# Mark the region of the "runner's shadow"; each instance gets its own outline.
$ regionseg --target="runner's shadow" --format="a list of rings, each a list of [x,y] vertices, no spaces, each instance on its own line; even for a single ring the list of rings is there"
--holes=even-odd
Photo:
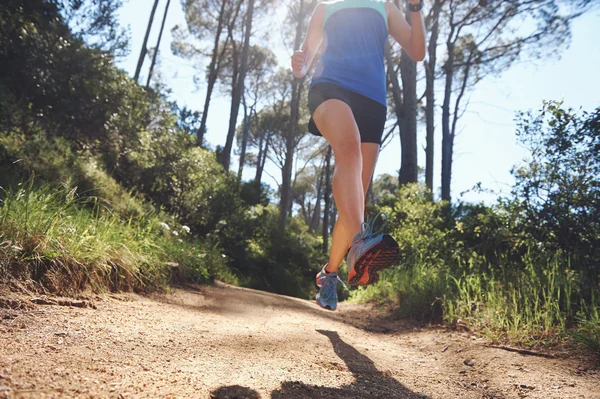
[[[246,387],[235,385],[233,386],[229,386],[221,387],[211,392],[210,399],[260,399],[260,395],[255,391]]]
[[[340,338],[336,331],[316,330],[329,338],[335,352],[345,363],[348,369],[354,376],[356,380],[352,384],[337,388],[309,385],[299,382],[288,381],[283,383],[279,389],[272,392],[272,399],[278,399],[339,398],[347,399],[370,398],[401,399],[428,399],[426,395],[413,392],[400,383],[391,376],[378,370],[372,360],[359,352]]]

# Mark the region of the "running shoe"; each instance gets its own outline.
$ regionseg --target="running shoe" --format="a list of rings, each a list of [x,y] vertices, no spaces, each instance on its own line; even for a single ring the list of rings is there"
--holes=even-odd
[[[369,223],[368,221],[362,224],[360,233],[356,235],[350,248],[347,257],[347,261],[349,269],[348,280],[350,285],[367,285],[375,283],[379,278],[379,271],[383,269],[391,266],[397,262],[399,251],[399,247],[396,241],[389,235],[382,233],[387,224],[388,217],[386,213],[381,212]],[[383,225],[378,231],[373,232],[373,226],[379,217],[385,218]]]
[[[338,301],[337,290],[337,285],[338,281],[345,285],[336,272],[326,273],[325,270],[326,266],[316,275],[316,282],[319,290],[316,296],[316,302],[321,307],[328,310],[336,310]]]

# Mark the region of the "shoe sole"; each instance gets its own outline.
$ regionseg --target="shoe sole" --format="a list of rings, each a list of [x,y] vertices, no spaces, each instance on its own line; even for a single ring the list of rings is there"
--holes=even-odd
[[[350,285],[367,285],[375,283],[379,280],[379,271],[393,265],[397,262],[399,253],[399,247],[395,240],[389,235],[383,235],[382,240],[364,253],[357,261],[349,274],[348,279]],[[369,279],[364,279],[366,275]]]

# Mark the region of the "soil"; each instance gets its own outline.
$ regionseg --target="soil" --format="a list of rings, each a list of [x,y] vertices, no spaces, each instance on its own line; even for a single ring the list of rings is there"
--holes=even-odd
[[[532,398],[555,399],[577,398],[600,399],[600,373],[588,367],[582,358],[547,358],[524,355],[486,346],[487,342],[468,333],[438,328],[417,328],[406,322],[390,319],[386,311],[370,306],[342,303],[338,312],[321,311],[313,302],[216,283],[212,286],[192,289],[177,289],[165,295],[144,296],[129,294],[91,296],[66,300],[0,291],[0,398],[264,398],[285,399],[328,398]]]

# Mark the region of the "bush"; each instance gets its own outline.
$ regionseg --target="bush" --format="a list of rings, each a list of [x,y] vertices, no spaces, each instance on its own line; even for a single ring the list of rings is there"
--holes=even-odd
[[[221,256],[215,256],[216,248],[204,248],[202,244],[186,241],[173,234],[176,230],[165,231],[166,224],[153,217],[124,222],[120,217],[101,207],[100,203],[84,206],[90,200],[78,198],[74,189],[70,190],[44,185],[37,187],[30,182],[17,190],[5,192],[5,197],[0,204],[0,258],[3,265],[1,280],[17,277],[38,281],[46,288],[54,292],[72,292],[90,287],[96,290],[143,290],[162,289],[173,278],[185,276],[187,281],[206,282],[216,276],[229,276]]]
[[[594,338],[594,330],[586,320],[597,320],[598,287],[590,286],[587,274],[561,253],[549,250],[516,226],[521,222],[511,203],[504,201],[495,206],[459,204],[449,212],[445,204],[430,202],[428,193],[423,187],[411,185],[400,188],[391,204],[380,209],[389,212],[392,229],[390,233],[396,237],[401,247],[401,264],[383,272],[379,283],[352,291],[353,298],[360,300],[394,301],[399,314],[429,322],[446,322],[452,325],[458,318],[462,319],[475,329],[498,341],[511,340],[532,345],[563,338],[572,327],[583,332],[579,336],[589,345]]]

